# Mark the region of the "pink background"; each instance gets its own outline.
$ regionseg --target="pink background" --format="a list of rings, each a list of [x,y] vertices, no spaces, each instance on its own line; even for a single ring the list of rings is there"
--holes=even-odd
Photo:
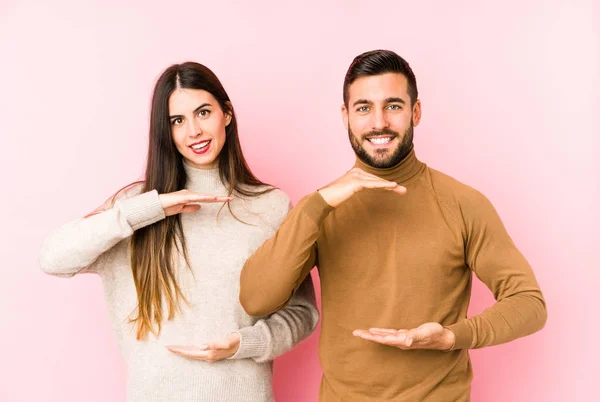
[[[417,153],[424,162],[481,190],[493,201],[516,243],[532,263],[548,302],[549,320],[543,332],[507,345],[472,352],[474,368],[473,401],[596,401],[600,357],[597,297],[593,297],[600,281],[598,256],[599,230],[599,56],[600,12],[597,0],[475,2],[385,1],[278,2],[182,1],[161,2],[73,1],[0,1],[0,126],[2,229],[0,300],[0,401],[124,401],[125,371],[108,321],[100,281],[92,275],[63,281],[40,273],[36,260],[42,239],[53,227],[89,212],[115,190],[141,176],[144,164],[150,91],[159,73],[170,64],[192,59],[208,65],[221,78],[235,105],[245,152],[256,174],[288,191],[294,201],[347,171],[354,159],[339,113],[343,76],[354,55],[376,48],[391,48],[408,59],[417,74],[424,117],[415,134]],[[316,335],[276,363],[277,401],[315,401],[320,380]],[[489,290],[476,283],[471,310],[474,314],[493,302]]]

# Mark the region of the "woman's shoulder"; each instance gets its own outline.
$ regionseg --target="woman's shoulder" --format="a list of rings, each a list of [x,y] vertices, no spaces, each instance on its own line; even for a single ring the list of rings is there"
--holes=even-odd
[[[245,201],[246,205],[249,205],[252,212],[257,213],[265,217],[270,221],[281,222],[291,208],[291,203],[290,198],[287,193],[277,187],[264,185],[265,186],[255,186],[250,190],[255,194],[252,196],[241,196]]]
[[[287,207],[289,205],[290,201],[289,195],[279,188],[272,186],[261,186],[259,191],[266,191],[258,197],[262,198],[266,202],[276,204],[280,204]]]
[[[288,208],[291,202],[288,194],[281,189],[273,186],[261,186],[265,192],[258,197],[264,202],[274,206],[279,206],[283,208]]]

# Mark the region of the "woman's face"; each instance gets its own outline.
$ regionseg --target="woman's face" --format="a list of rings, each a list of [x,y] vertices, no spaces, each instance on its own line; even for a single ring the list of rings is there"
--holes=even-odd
[[[224,113],[216,99],[208,91],[193,89],[177,88],[171,95],[169,99],[169,117],[173,139],[178,150],[188,165],[202,169],[210,169],[218,166],[218,157],[226,141],[226,128],[231,122],[232,114]]]

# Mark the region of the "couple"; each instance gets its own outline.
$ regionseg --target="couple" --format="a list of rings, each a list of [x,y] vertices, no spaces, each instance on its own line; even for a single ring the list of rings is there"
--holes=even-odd
[[[353,170],[303,199],[292,210],[286,193],[260,181],[251,173],[241,150],[233,104],[216,76],[207,67],[191,62],[169,67],[159,78],[152,97],[149,144],[145,181],[126,186],[90,215],[60,227],[46,238],[40,256],[41,267],[46,273],[67,277],[86,272],[99,274],[103,281],[110,317],[128,370],[128,401],[273,401],[271,360],[291,349],[314,330],[319,318],[309,271],[317,265],[321,281],[323,317],[319,351],[323,373],[320,401],[468,401],[472,376],[468,350],[507,342],[540,330],[547,319],[544,299],[529,264],[513,243],[490,202],[477,191],[423,164],[413,150],[413,128],[420,122],[421,110],[415,76],[407,62],[392,51],[376,50],[356,56],[344,78],[342,115],[357,159]],[[490,289],[498,302],[480,314],[466,319],[473,271]]]

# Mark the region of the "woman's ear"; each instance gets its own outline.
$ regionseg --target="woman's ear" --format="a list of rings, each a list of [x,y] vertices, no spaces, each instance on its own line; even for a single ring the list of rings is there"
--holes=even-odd
[[[233,107],[231,103],[232,102],[226,101],[226,104],[228,108],[228,111],[225,112],[225,116],[226,122],[225,126],[227,127],[231,122],[233,115]]]

